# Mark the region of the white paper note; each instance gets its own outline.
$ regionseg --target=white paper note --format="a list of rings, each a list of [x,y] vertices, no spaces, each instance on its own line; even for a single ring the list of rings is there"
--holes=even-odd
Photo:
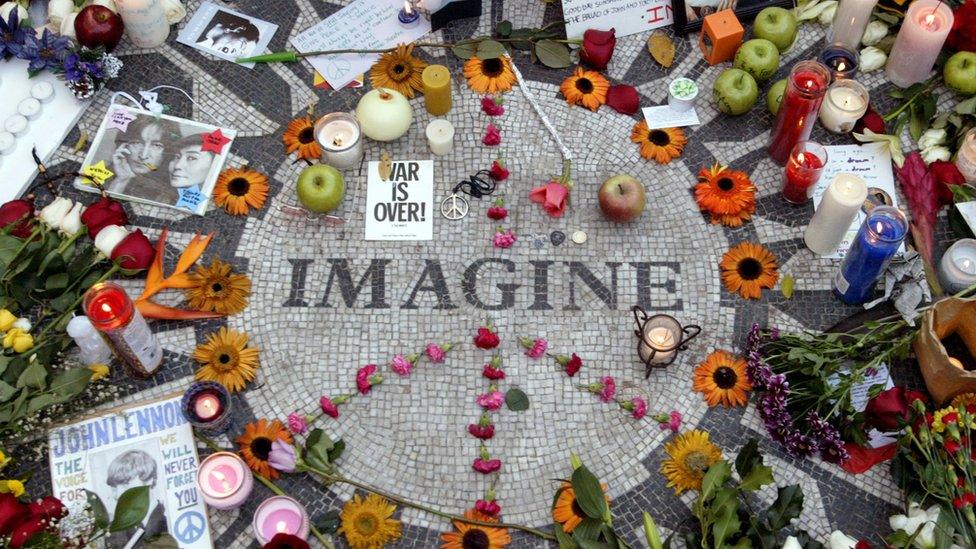
[[[661,106],[647,107],[641,108],[649,129],[656,129],[674,127],[681,127],[699,125],[700,123],[697,113],[694,108],[683,111],[674,110],[666,104]]]
[[[370,161],[368,169],[366,207],[365,218],[365,240],[432,240],[432,235],[434,211],[433,206],[433,161],[429,160],[393,161],[391,175],[388,181],[381,180],[378,169],[380,162]]]
[[[955,206],[972,232],[976,233],[976,201],[971,201],[969,202],[957,203]]]
[[[670,0],[562,0],[563,13],[568,39],[581,39],[586,29],[608,30],[614,27],[617,37],[632,35],[667,25],[673,24],[673,14]]]

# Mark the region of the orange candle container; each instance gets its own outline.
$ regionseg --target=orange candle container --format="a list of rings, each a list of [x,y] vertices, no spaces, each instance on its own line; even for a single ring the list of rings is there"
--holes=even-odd
[[[699,38],[699,45],[706,61],[712,65],[732,60],[739,46],[741,45],[745,30],[732,10],[728,9],[705,16]]]
[[[430,65],[422,71],[422,80],[424,91],[425,108],[431,115],[438,116],[446,114],[452,108],[451,85],[451,78],[447,67],[440,65]]]

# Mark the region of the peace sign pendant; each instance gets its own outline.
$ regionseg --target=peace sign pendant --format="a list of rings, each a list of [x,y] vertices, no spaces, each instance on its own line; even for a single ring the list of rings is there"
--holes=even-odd
[[[443,199],[440,205],[440,210],[443,217],[450,220],[458,220],[463,218],[467,215],[469,208],[468,201],[462,196],[454,193]]]

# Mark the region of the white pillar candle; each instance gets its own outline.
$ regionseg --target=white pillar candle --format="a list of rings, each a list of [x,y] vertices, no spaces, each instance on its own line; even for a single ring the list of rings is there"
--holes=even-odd
[[[888,58],[886,73],[889,80],[897,86],[904,88],[923,81],[928,77],[953,25],[953,15],[950,7],[939,0],[916,0],[909,8]]]
[[[432,153],[439,156],[449,154],[453,147],[453,142],[455,131],[453,126],[449,121],[442,119],[434,119],[426,126],[426,136],[428,140],[429,147]]]
[[[958,293],[976,284],[976,239],[961,239],[948,248],[940,261],[938,269],[939,278],[945,290],[950,293]]]
[[[861,178],[849,173],[841,173],[836,176],[823,195],[820,203],[806,230],[804,238],[806,246],[816,254],[823,255],[834,252],[848,231],[853,220],[867,197],[867,185]]]
[[[126,34],[136,47],[143,48],[156,48],[165,42],[169,34],[170,26],[166,19],[165,11],[161,0],[116,0],[116,4],[119,14],[123,20]]]
[[[829,89],[820,110],[819,119],[824,128],[833,133],[849,133],[853,128],[856,122],[863,116],[867,109],[869,100],[868,92],[864,86],[853,80],[842,79],[834,82]]]
[[[840,43],[849,48],[856,51],[860,50],[861,40],[867,25],[870,21],[872,11],[879,0],[841,0],[837,7],[831,28],[828,34],[828,43]]]
[[[320,118],[315,125],[315,136],[321,147],[323,162],[341,170],[359,166],[364,154],[362,135],[359,123],[352,114],[339,112],[341,113],[331,113]]]

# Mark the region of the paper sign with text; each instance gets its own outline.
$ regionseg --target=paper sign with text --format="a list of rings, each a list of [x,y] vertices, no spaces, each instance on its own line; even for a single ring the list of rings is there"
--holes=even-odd
[[[433,160],[420,160],[418,161],[393,161],[390,178],[384,182],[379,173],[379,161],[370,161],[368,169],[366,209],[365,220],[365,240],[431,240],[433,229]]]
[[[671,0],[562,0],[563,10],[563,18],[566,22],[566,30],[568,39],[581,39],[585,30],[590,29],[604,30],[615,29],[617,37],[628,36],[672,24],[673,20]]]

